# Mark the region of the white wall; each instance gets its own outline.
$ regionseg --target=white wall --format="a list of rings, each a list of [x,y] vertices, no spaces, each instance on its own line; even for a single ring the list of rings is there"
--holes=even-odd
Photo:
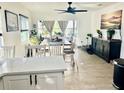
[[[1,11],[2,24],[2,28],[4,41],[4,45],[15,45],[16,49],[16,57],[24,56],[24,44],[21,43],[21,36],[20,38],[21,35],[20,30],[11,32],[7,32],[6,30],[5,15],[4,10],[7,10],[17,14],[22,14],[28,17],[29,17],[29,25],[31,28],[31,19],[30,12],[25,8],[19,4],[15,3],[0,3],[0,4],[2,8],[0,11]],[[19,15],[18,17],[18,24],[19,22]]]
[[[77,42],[76,42],[78,46],[81,46],[81,41],[83,41],[83,45],[86,45],[87,44],[86,39],[87,33],[91,33],[91,15],[92,17],[91,12],[85,13],[70,14],[66,13],[62,14],[54,13],[49,14],[48,12],[42,12],[38,11],[40,12],[33,13],[32,18],[33,23],[36,24],[37,22],[37,20],[76,20],[77,22],[77,27],[78,33],[77,38]]]
[[[101,15],[107,13],[113,12],[119,10],[123,10],[122,15],[122,23],[121,27],[122,41],[121,54],[121,58],[124,58],[124,36],[123,38],[124,34],[124,3],[117,3],[115,4],[114,4],[110,6],[95,12],[92,14],[92,21],[91,19],[92,24],[91,29],[92,27],[92,32],[94,36],[97,36],[96,29],[100,29]],[[116,37],[118,37],[117,35]]]
[[[79,23],[77,26],[78,28],[78,41],[77,39],[78,45],[82,45],[82,44],[85,45],[87,44],[87,39],[86,38],[88,33],[91,33],[91,21],[92,13],[90,12],[88,13],[86,13],[82,15],[80,15],[82,14],[78,15],[78,19],[77,19]],[[83,43],[81,44],[81,40]],[[89,41],[89,43],[90,43],[90,42]]]

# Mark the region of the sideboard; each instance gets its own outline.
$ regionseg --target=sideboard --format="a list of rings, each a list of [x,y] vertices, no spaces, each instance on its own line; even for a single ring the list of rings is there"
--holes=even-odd
[[[93,53],[94,53],[104,59],[108,62],[111,62],[109,61],[115,59],[120,58],[121,44],[121,40],[114,39],[110,40],[104,40],[100,38],[92,37],[92,45],[91,45]]]

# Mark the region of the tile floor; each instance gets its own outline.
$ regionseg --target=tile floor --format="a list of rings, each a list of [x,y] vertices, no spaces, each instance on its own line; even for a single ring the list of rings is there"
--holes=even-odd
[[[75,69],[71,69],[70,65],[68,65],[70,63],[67,63],[68,66],[68,70],[66,71],[65,72],[65,77],[64,86],[65,90],[73,90],[71,89],[76,90],[115,90],[115,89],[112,84],[113,72],[113,65],[110,63],[108,63],[99,57],[93,54],[94,55],[89,55],[88,53],[83,50],[79,49],[76,49],[75,57],[75,61],[78,63],[79,71],[78,71]]]

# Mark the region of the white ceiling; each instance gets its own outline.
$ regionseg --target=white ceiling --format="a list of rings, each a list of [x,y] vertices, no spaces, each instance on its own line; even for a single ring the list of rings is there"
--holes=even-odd
[[[68,5],[68,3],[66,2],[22,2],[24,3],[19,3],[28,9],[32,12],[44,12],[42,13],[47,12],[52,12],[56,9],[67,9]],[[97,10],[113,4],[115,3],[111,2],[110,3],[108,2],[99,2],[101,3],[97,2],[92,2],[94,3],[90,2],[85,3],[87,2],[73,2],[72,5],[72,7],[76,7],[78,9],[86,9],[90,11],[95,10]]]

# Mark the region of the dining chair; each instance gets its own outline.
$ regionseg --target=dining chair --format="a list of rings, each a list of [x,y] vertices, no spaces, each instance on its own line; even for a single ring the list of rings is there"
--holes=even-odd
[[[40,45],[45,45],[45,54],[46,56],[49,55],[50,52],[49,43],[48,44],[49,40],[48,39],[44,39],[41,43]]]
[[[63,56],[63,44],[53,44],[49,46],[50,50],[50,56],[55,55]]]
[[[45,50],[46,46],[44,45],[28,45],[26,46],[25,47],[25,57],[36,57],[45,56],[46,55]]]
[[[68,62],[66,59],[66,58],[70,58],[70,61],[69,62],[71,62],[72,67],[75,67],[75,65],[78,72],[78,66],[75,60],[74,59],[75,50],[74,52],[75,44],[76,43],[72,42],[71,45],[64,45],[63,55],[65,62]]]
[[[1,46],[0,49],[0,57],[9,58],[14,58],[15,56],[15,46]]]

